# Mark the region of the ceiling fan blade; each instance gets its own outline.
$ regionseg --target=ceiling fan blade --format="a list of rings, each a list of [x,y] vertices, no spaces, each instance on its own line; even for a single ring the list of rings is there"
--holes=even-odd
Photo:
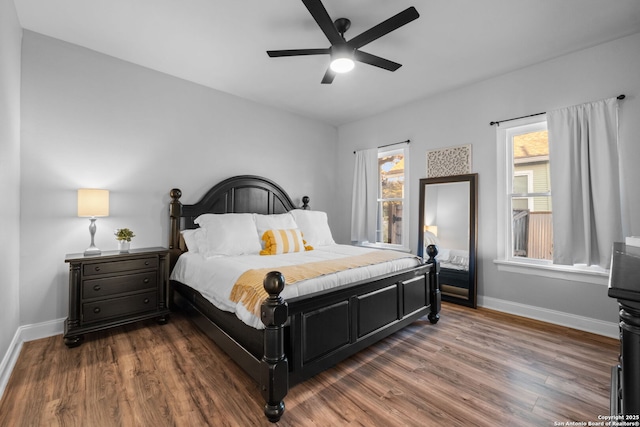
[[[328,68],[321,82],[323,84],[331,84],[333,81],[336,75],[336,73],[330,68]]]
[[[420,16],[415,7],[410,7],[375,26],[348,41],[348,44],[354,48],[359,48],[379,38],[416,19]]]
[[[281,57],[294,56],[311,55],[330,54],[330,48],[322,48],[320,49],[302,49],[280,50],[273,50],[267,51],[268,57]]]
[[[395,71],[403,65],[371,54],[357,50],[354,53],[354,59],[361,62],[391,71]]]
[[[344,41],[338,32],[331,18],[320,0],[301,0],[305,5],[316,22],[331,43],[332,45],[338,43],[343,43]]]

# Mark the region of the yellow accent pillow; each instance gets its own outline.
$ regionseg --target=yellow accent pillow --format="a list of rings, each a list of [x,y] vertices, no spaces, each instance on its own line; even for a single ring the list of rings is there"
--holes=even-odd
[[[298,229],[270,229],[263,234],[262,239],[265,243],[264,248],[260,253],[260,255],[272,255],[313,250],[313,247],[307,246],[305,241],[303,240],[301,231]]]

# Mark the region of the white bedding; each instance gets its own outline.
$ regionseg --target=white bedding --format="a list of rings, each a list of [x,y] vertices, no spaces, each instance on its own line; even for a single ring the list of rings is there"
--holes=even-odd
[[[241,304],[230,301],[229,296],[235,283],[242,273],[250,269],[269,268],[276,270],[281,266],[302,264],[312,262],[336,259],[359,255],[376,249],[334,244],[332,245],[320,246],[311,251],[300,252],[269,256],[249,255],[204,257],[202,254],[186,253],[180,256],[171,274],[171,279],[185,284],[197,290],[206,298],[221,310],[233,312],[246,324],[258,329],[264,328],[263,322]],[[323,290],[416,266],[420,262],[417,257],[407,253],[407,257],[365,267],[355,268],[287,285],[281,295],[285,300],[291,298]]]
[[[450,249],[439,249],[439,253],[436,257],[440,262],[440,267],[455,270],[464,271],[468,271],[469,267],[469,260],[468,251],[464,250]]]

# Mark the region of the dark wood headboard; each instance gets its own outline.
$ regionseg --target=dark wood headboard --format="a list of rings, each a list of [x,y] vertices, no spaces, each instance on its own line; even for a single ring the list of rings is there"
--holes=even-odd
[[[170,208],[170,236],[169,240],[170,258],[170,266],[174,265],[177,258],[182,252],[180,248],[180,230],[197,228],[193,221],[200,215],[206,213],[247,213],[270,214],[284,213],[297,208],[287,193],[276,183],[266,178],[248,175],[242,175],[229,178],[213,186],[197,203],[190,205],[182,204],[179,199],[182,195],[181,189],[173,189],[169,192],[171,197]],[[308,197],[302,198],[305,205],[301,208],[307,208]]]

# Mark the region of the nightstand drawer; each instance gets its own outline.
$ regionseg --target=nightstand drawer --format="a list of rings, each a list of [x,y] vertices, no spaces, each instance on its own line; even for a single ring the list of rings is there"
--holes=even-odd
[[[85,276],[123,272],[134,270],[157,268],[158,266],[158,257],[151,257],[147,258],[143,258],[130,260],[98,263],[83,264],[83,273]]]
[[[84,280],[82,284],[82,298],[85,299],[101,297],[116,294],[120,294],[152,288],[157,289],[157,271],[148,271],[150,272],[139,273],[123,276],[118,276],[98,279]]]
[[[143,293],[124,297],[116,298],[82,304],[82,316],[84,322],[91,322],[104,319],[130,315],[149,311],[153,311],[157,309],[157,291]]]

